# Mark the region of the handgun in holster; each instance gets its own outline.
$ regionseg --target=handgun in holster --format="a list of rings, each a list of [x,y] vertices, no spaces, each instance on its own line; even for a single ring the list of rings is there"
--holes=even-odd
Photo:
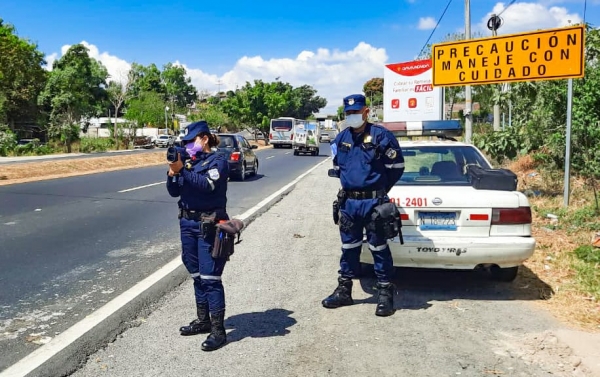
[[[335,224],[338,225],[340,217],[340,212],[341,208],[344,206],[346,199],[347,201],[347,196],[345,192],[341,189],[340,189],[337,194],[337,198],[333,203],[333,219]]]
[[[208,237],[216,231],[216,215],[215,213],[212,213],[208,214],[202,214],[200,221],[200,228],[202,237],[204,238]]]

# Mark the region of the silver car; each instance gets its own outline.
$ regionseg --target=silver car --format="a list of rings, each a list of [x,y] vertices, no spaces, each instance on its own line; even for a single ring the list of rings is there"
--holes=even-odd
[[[174,140],[172,136],[166,135],[159,135],[157,139],[156,140],[156,146],[158,147],[162,147],[166,148],[171,146],[174,144]]]

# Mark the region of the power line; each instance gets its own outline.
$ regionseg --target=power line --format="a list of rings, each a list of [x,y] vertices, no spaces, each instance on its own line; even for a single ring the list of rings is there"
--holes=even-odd
[[[452,0],[449,0],[442,14],[438,20],[435,26],[421,50],[418,55],[419,57],[428,44],[430,40],[437,28],[445,14],[448,8],[452,2]]]
[[[584,3],[583,19],[583,22],[585,26],[586,14],[587,4],[587,0],[585,0]]]
[[[516,2],[516,0],[512,0],[497,16],[498,17],[507,10],[510,6]]]

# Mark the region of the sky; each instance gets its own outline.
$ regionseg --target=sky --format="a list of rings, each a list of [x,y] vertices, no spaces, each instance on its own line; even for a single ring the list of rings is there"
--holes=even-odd
[[[199,91],[213,93],[219,90],[233,90],[258,78],[268,82],[278,79],[296,86],[311,85],[329,102],[322,112],[334,114],[346,95],[362,92],[363,84],[373,77],[383,77],[385,65],[414,60],[431,35],[430,43],[439,43],[448,33],[463,32],[465,27],[465,0],[397,0],[344,1],[219,0],[215,1],[173,0],[167,1],[145,0],[0,0],[0,19],[15,26],[19,36],[31,40],[46,54],[48,69],[72,44],[82,43],[88,47],[90,55],[106,66],[112,80],[123,80],[132,62],[147,65],[153,63],[160,67],[169,62],[182,65]],[[471,0],[471,32],[492,36],[486,25],[491,13],[501,14],[503,24],[498,31],[499,35],[565,26],[585,20],[596,27],[600,26],[600,0],[571,0],[505,1]],[[442,14],[449,1],[450,5],[442,18]]]

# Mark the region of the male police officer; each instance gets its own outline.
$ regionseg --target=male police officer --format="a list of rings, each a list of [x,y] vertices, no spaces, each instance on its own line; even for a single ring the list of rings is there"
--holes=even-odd
[[[363,238],[363,229],[367,229],[367,241],[374,260],[374,270],[377,278],[378,302],[375,315],[380,316],[388,316],[394,313],[393,301],[394,287],[390,280],[394,270],[392,256],[385,236],[372,227],[372,214],[377,206],[389,201],[387,194],[404,172],[404,159],[398,142],[392,133],[383,127],[369,123],[367,119],[369,112],[364,95],[356,94],[344,98],[345,129],[339,133],[331,144],[334,168],[337,172],[342,187],[338,195],[339,217],[335,222],[339,222],[342,245],[338,285],[333,293],[322,301],[322,305],[327,308],[334,308],[354,304],[351,294],[352,286],[352,279],[359,275],[360,265],[360,255]],[[336,209],[334,219],[338,214]]]

